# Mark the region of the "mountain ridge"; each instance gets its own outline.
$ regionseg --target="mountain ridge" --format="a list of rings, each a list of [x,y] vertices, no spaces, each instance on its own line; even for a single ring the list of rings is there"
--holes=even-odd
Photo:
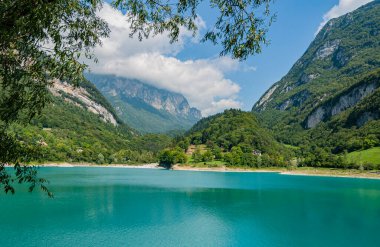
[[[332,160],[341,166],[344,153],[380,146],[380,15],[380,1],[376,0],[363,6],[352,12],[329,21],[317,35],[306,51],[283,78],[272,85],[254,105],[252,111],[265,127],[269,128],[278,141],[301,148],[299,154],[304,165],[312,165],[321,164],[325,166],[334,165],[328,160],[331,155],[337,155],[338,159]]]
[[[380,53],[375,51],[379,46],[379,27],[380,19],[377,14],[380,9],[380,1],[375,1],[361,7],[355,11],[347,14],[341,17],[330,20],[325,26],[317,35],[315,39],[301,57],[292,67],[289,72],[278,82],[272,85],[254,105],[252,110],[258,112],[262,111],[267,108],[282,110],[286,110],[292,107],[295,98],[296,100],[296,106],[303,105],[311,110],[310,99],[322,101],[345,89],[349,85],[354,84],[357,78],[351,78],[380,67]],[[338,75],[341,77],[338,82],[332,83],[329,87],[317,88],[322,84],[326,85],[326,81],[335,79]],[[312,94],[318,94],[319,99]]]
[[[202,117],[199,110],[190,106],[186,98],[182,95],[178,93],[174,93],[167,90],[157,88],[134,79],[130,79],[113,75],[103,74],[87,74],[86,76],[105,96],[109,100],[116,110],[120,118],[130,126],[142,132],[167,132],[173,130],[184,130],[188,129]]]
[[[307,119],[317,106],[335,97],[357,83],[366,74],[380,67],[380,52],[378,52],[380,45],[379,39],[380,33],[380,18],[377,13],[380,11],[380,1],[374,1],[352,12],[338,18],[330,20],[318,34],[315,39],[301,57],[292,67],[288,73],[279,81],[272,85],[254,105],[251,111],[259,113],[266,111],[281,112],[277,115],[283,116],[282,112],[289,116],[287,123],[291,122],[308,123]],[[309,124],[306,124],[306,128],[313,127],[321,121],[314,122],[309,118]]]

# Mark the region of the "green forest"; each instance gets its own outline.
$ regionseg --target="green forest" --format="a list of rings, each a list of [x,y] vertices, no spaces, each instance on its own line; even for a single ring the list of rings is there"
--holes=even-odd
[[[71,103],[66,102],[56,96],[52,103],[44,109],[42,115],[33,119],[27,126],[20,124],[13,124],[7,133],[12,136],[25,146],[33,147],[34,153],[32,159],[33,163],[58,162],[84,162],[102,164],[108,164],[115,163],[122,164],[149,163],[156,162],[156,156],[159,151],[167,146],[171,143],[171,138],[165,135],[157,134],[142,135],[122,123],[117,126],[105,122],[96,115]]]

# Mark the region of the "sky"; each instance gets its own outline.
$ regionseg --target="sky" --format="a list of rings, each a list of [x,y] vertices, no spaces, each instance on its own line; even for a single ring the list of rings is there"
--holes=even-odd
[[[240,108],[244,110],[251,110],[252,106],[269,87],[283,77],[291,67],[303,54],[318,32],[328,20],[335,18],[352,11],[372,0],[274,0],[270,10],[277,15],[276,20],[269,29],[267,37],[270,41],[269,46],[264,46],[261,53],[250,57],[246,60],[241,62],[227,57],[220,57],[221,46],[199,42],[200,38],[204,32],[214,24],[215,14],[206,3],[201,5],[197,13],[199,17],[197,24],[199,31],[195,37],[183,28],[177,43],[170,44],[169,39],[165,33],[140,42],[137,38],[129,38],[130,28],[124,15],[111,7],[107,2],[97,14],[107,22],[111,31],[110,36],[102,40],[103,44],[95,49],[95,54],[99,60],[98,64],[90,63],[91,72],[98,73],[111,74],[140,80],[156,87],[183,94],[187,99],[192,107],[196,107],[201,110],[203,116],[214,114],[228,108]]]

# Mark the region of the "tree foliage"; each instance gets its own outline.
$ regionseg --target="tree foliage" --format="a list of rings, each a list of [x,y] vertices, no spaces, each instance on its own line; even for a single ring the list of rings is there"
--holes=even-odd
[[[187,157],[181,148],[175,147],[177,148],[171,149],[166,149],[160,152],[158,158],[160,166],[162,166],[168,169],[171,169],[173,165],[178,163],[183,164],[187,162]]]
[[[44,0],[31,2],[26,0],[15,1],[11,0],[0,1],[0,117],[2,138],[8,139],[7,129],[12,122],[32,119],[35,115],[40,113],[44,107],[50,100],[48,88],[56,80],[66,81],[75,85],[84,80],[83,72],[86,68],[85,64],[78,61],[82,57],[93,60],[92,48],[101,43],[100,39],[107,36],[109,32],[106,23],[94,14],[101,5],[101,0]],[[5,163],[15,163],[16,175],[19,183],[25,182],[34,184],[36,181],[45,182],[44,180],[37,180],[33,179],[36,175],[34,168],[28,167],[20,168],[19,159],[24,159],[29,153],[27,149],[20,153],[17,148],[2,147],[2,151],[7,148],[7,156],[2,156],[0,160],[3,168]],[[15,191],[11,185],[12,180],[6,169],[2,169],[1,183],[6,184],[5,191]]]
[[[230,109],[218,114],[202,119],[187,132],[184,136],[175,138],[175,145],[181,148],[184,154],[183,146],[187,148],[189,143],[197,146],[192,155],[192,159],[193,163],[210,162],[214,160],[223,161],[229,166],[261,167],[262,166],[285,166],[289,164],[294,152],[277,142],[269,131],[262,127],[257,119],[252,113],[234,109]],[[200,145],[205,145],[205,150],[201,150]]]
[[[231,109],[215,115],[202,119],[185,135],[190,140],[191,144],[206,144],[212,148],[220,148],[226,151],[231,151],[233,147],[239,146],[245,152],[252,152],[252,150],[258,150],[264,153],[274,154],[279,153],[285,154],[286,152],[285,148],[278,143],[276,141],[268,130],[262,127],[258,121],[252,113],[240,111],[242,110]]]
[[[48,182],[46,179],[37,177],[37,167],[30,167],[22,166],[20,162],[27,162],[34,158],[34,157],[38,156],[38,150],[35,149],[35,146],[19,142],[15,137],[15,136],[9,133],[2,127],[0,130],[0,161],[8,161],[0,164],[0,186],[2,186],[5,193],[10,193],[14,194],[15,190],[13,184],[16,183],[25,183],[29,185],[28,189],[31,193],[36,187],[40,187],[42,191],[46,192],[49,197],[53,197],[53,193],[47,189],[46,185]],[[14,164],[13,168],[8,168],[6,163],[10,163]],[[9,172],[10,169],[14,169],[14,176],[11,176]]]
[[[209,41],[215,44],[219,44],[223,47],[219,55],[230,55],[234,58],[241,59],[245,59],[249,56],[261,52],[261,44],[267,44],[266,33],[275,16],[270,13],[270,4],[273,0],[212,0],[208,2],[210,7],[217,15],[214,25],[203,35],[202,42]],[[146,1],[136,0],[116,0],[113,5],[129,14],[127,15],[131,24],[132,36],[136,34],[140,40],[147,38],[152,34],[155,35],[166,32],[172,42],[177,41],[182,28],[188,29],[195,34],[197,30],[198,15],[197,11],[205,1],[183,0],[178,1],[158,0],[150,0]]]
[[[26,0],[15,1],[11,0],[0,1],[1,16],[0,21],[0,76],[2,97],[0,103],[0,120],[8,122],[19,119],[20,111],[24,110],[29,119],[42,110],[48,100],[48,86],[52,84],[52,80],[57,79],[77,85],[84,80],[83,73],[87,66],[78,60],[83,56],[90,59],[94,58],[91,49],[100,43],[101,37],[107,36],[109,31],[105,22],[96,16],[95,12],[101,5],[101,0],[58,0],[54,1],[44,0],[39,1],[34,4]]]

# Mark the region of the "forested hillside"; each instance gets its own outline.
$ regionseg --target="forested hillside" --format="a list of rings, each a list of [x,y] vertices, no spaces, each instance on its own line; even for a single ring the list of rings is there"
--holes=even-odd
[[[30,161],[37,162],[87,162],[103,164],[108,163],[146,163],[155,162],[158,151],[170,144],[171,139],[163,135],[152,135],[145,137],[122,122],[117,116],[114,109],[96,88],[89,82],[83,82],[79,87],[75,88],[63,83],[57,82],[52,89],[52,102],[47,105],[40,116],[33,118],[29,125],[19,124],[13,124],[9,131],[14,138],[25,147],[34,151]]]
[[[228,151],[237,146],[250,149],[255,150],[272,155],[281,153],[284,148],[278,143],[275,140],[267,130],[261,126],[253,114],[239,110],[230,109],[223,112],[203,119],[193,126],[186,135],[192,144],[199,144],[216,145],[221,148]]]
[[[374,1],[354,11],[336,19],[329,21],[316,37],[302,57],[296,62],[287,75],[269,89],[254,106],[252,110],[262,123],[272,131],[278,141],[300,147],[304,150],[298,156],[304,157],[305,165],[319,164],[325,166],[333,165],[337,157],[344,158],[345,154],[354,151],[367,149],[380,145],[379,95],[380,77],[380,1]]]
[[[176,139],[176,143],[177,147],[172,150],[173,160],[182,163],[186,163],[188,159],[184,159],[182,153],[191,154],[190,160],[194,163],[203,162],[218,161],[220,162],[215,164],[225,164],[229,166],[261,167],[264,166],[285,166],[289,165],[294,156],[293,152],[275,140],[269,131],[262,127],[256,118],[252,113],[233,109],[202,119],[196,124],[183,136]],[[164,162],[168,160],[168,156],[170,156],[170,152],[166,152],[160,160]]]
[[[380,8],[380,1],[374,1],[354,11],[336,19],[330,20],[318,34],[305,53],[294,65],[288,73],[278,82],[273,85],[260,99],[254,106],[253,111],[260,112],[267,110],[277,110],[281,112],[285,111],[289,115],[296,115],[301,114],[300,118],[306,118],[307,114],[311,112],[316,104],[325,101],[356,83],[362,76],[380,67],[380,53],[379,49],[380,45],[380,18],[379,14]]]

